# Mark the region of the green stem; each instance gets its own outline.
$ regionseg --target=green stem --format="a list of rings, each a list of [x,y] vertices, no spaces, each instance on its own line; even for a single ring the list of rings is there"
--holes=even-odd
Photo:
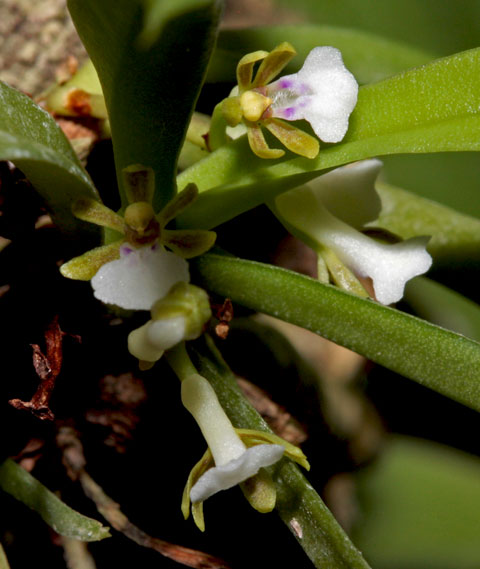
[[[222,111],[223,100],[215,106],[212,116],[208,138],[208,146],[210,151],[213,151],[225,145],[229,142],[229,138],[226,133],[227,124]]]
[[[181,381],[192,375],[197,374],[198,372],[191,360],[185,348],[185,342],[180,342],[177,346],[166,352],[165,356],[170,366]]]

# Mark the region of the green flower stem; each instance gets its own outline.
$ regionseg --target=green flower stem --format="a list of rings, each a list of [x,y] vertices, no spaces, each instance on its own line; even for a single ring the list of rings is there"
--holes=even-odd
[[[222,110],[223,101],[215,106],[212,116],[208,138],[208,144],[210,151],[213,151],[228,143],[230,140],[226,133],[227,124],[223,115]]]
[[[283,459],[276,465],[267,469],[274,480],[277,492],[277,500],[276,509],[310,559],[317,568],[328,569],[368,569],[368,565],[317,494],[294,463],[287,459]],[[235,427],[253,429],[271,432],[268,426],[240,392],[233,375],[210,339],[208,337],[205,343],[197,342],[192,352],[193,360],[200,373],[209,380],[216,392],[220,402]]]
[[[166,352],[165,356],[170,366],[180,380],[181,381],[192,375],[194,375],[198,373],[187,352],[185,346],[185,342],[182,342],[170,350]]]
[[[480,344],[472,340],[396,310],[352,295],[308,277],[287,270],[256,262],[213,254],[207,254],[197,259],[194,264],[201,285],[209,290],[254,310],[263,312],[303,327],[363,355],[371,360],[475,409],[480,411]]]

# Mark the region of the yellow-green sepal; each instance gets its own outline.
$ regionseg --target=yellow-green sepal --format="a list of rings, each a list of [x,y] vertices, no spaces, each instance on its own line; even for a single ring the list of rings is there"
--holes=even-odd
[[[282,438],[274,434],[262,431],[247,429],[242,429],[238,428],[236,430],[244,444],[248,447],[267,443],[281,445],[285,448],[285,455],[292,460],[307,470],[311,468],[305,455],[301,449]]]
[[[358,279],[353,273],[338,257],[331,249],[322,246],[318,253],[326,264],[332,280],[334,284],[346,291],[356,295],[362,298],[368,298],[369,295]]]
[[[276,502],[276,488],[271,476],[264,468],[261,468],[258,473],[240,484],[241,489],[245,497],[251,506],[257,511],[261,513],[269,513],[274,509]]]
[[[253,88],[266,85],[281,72],[291,59],[296,55],[296,51],[291,44],[287,42],[283,42],[272,50],[263,60],[259,67],[251,86]]]
[[[191,489],[200,477],[210,468],[215,464],[210,449],[207,450],[200,460],[195,465],[190,472],[183,492],[182,499],[181,508],[185,521],[190,516],[190,504],[194,521],[196,525],[202,532],[205,531],[205,526],[203,512],[203,502],[199,502],[191,504],[190,495]]]
[[[88,251],[80,256],[76,257],[65,263],[60,267],[60,271],[63,276],[75,280],[81,280],[88,281],[94,276],[102,265],[119,258],[119,249],[124,240],[122,239],[110,244],[98,247]]]
[[[294,153],[311,159],[315,158],[318,154],[320,149],[319,141],[314,137],[292,125],[279,119],[273,118],[264,120],[262,124],[289,150]]]
[[[125,234],[126,228],[124,219],[112,210],[100,202],[92,198],[84,197],[75,201],[72,207],[72,212],[75,217],[82,220],[93,224],[112,229],[122,234]]]
[[[123,178],[125,191],[128,203],[131,204],[138,202],[144,202],[151,204],[153,199],[155,188],[155,175],[154,171],[151,167],[147,167],[140,164],[132,164],[122,169],[122,176]]]

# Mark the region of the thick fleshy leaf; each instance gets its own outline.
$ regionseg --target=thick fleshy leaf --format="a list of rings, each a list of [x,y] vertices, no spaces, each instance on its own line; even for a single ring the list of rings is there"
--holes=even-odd
[[[317,158],[310,160],[288,156],[268,166],[250,153],[244,141],[240,139],[214,152],[206,159],[180,174],[178,182],[184,185],[190,182],[196,183],[201,193],[196,203],[180,217],[180,222],[185,228],[193,224],[197,227],[210,228],[287,190],[313,179],[322,171],[353,161],[383,154],[442,152],[444,151],[480,150],[480,47],[438,60],[428,65],[408,71],[377,83],[360,88],[357,105],[350,118],[350,127],[342,142],[322,149]],[[238,164],[249,170],[249,175],[238,180]]]
[[[84,231],[94,233],[96,229],[79,221],[71,214],[71,204],[80,197],[97,198],[97,193],[88,175],[81,165],[71,146],[51,116],[33,102],[30,98],[0,81],[0,160],[10,160],[21,169],[36,189],[45,200],[59,227],[68,232]]]
[[[270,50],[286,40],[293,45],[298,54],[286,68],[283,73],[292,73],[298,70],[308,53],[316,46],[333,46],[341,50],[346,67],[356,76],[360,84],[371,83],[409,68],[424,64],[433,59],[432,55],[410,46],[362,31],[331,26],[296,24],[237,30],[222,30],[219,35],[217,47],[214,52],[207,76],[207,82],[235,82],[235,66],[242,56],[259,48]]]
[[[458,212],[448,207],[387,184],[377,183],[377,189],[382,201],[382,209],[379,219],[373,225],[384,228],[406,239],[420,234],[432,235],[427,248],[434,259],[436,265],[460,265],[476,263],[480,262],[480,220]]]
[[[155,211],[161,208],[175,192],[175,175],[177,158],[204,75],[210,52],[214,44],[220,5],[214,0],[183,1],[177,8],[163,6],[164,2],[157,0],[147,2],[142,0],[69,0],[68,5],[78,31],[98,72],[105,97],[111,125],[118,181],[122,184],[121,170],[135,162],[155,169],[156,180]],[[143,42],[138,39],[143,30],[146,34]],[[122,198],[125,203],[125,193],[121,187]]]
[[[272,468],[267,468],[275,483],[277,495],[276,510],[316,568],[321,569],[328,567],[338,569],[369,569],[368,565],[313,488],[308,482],[295,464],[287,459],[283,459]],[[210,340],[205,345],[199,340],[192,355],[195,366],[211,383],[230,419],[237,428],[246,428],[271,432],[266,423],[241,393],[234,376]]]
[[[212,291],[254,310],[266,313],[310,330],[363,355],[371,360],[475,409],[480,410],[480,344],[474,341],[391,308],[359,298],[300,274],[255,262],[220,255],[206,254],[194,262],[203,286]],[[250,287],[252,282],[262,283],[261,287]]]
[[[60,535],[84,541],[98,541],[110,536],[108,529],[99,522],[83,515],[70,508],[28,472],[8,458],[0,467],[0,487],[6,492],[38,513],[49,526]]]

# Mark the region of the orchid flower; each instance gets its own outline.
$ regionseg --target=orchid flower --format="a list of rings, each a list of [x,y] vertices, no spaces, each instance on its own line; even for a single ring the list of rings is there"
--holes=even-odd
[[[415,276],[423,274],[430,268],[432,260],[426,249],[429,237],[416,237],[394,244],[378,242],[359,231],[365,224],[377,219],[382,205],[374,186],[381,165],[380,161],[374,159],[341,167],[317,178],[308,184],[282,194],[275,199],[272,209],[289,231],[311,246],[323,260],[334,281],[353,293],[363,290],[363,295],[367,296],[356,277],[372,279],[376,300],[383,304],[390,304],[399,301],[403,295],[406,282]]]
[[[266,127],[289,151],[313,159],[319,152],[318,140],[285,121],[307,120],[318,138],[326,142],[340,142],[348,129],[348,120],[357,100],[358,86],[354,77],[344,66],[340,52],[336,48],[327,46],[314,48],[307,57],[301,70],[297,73],[281,77],[273,83],[269,82],[279,74],[296,53],[290,43],[284,42],[270,52],[260,51],[248,54],[241,59],[237,67],[237,86],[231,96],[223,101],[220,108],[228,125],[232,127],[242,122],[246,125],[249,143],[254,153],[263,158],[279,158],[285,153],[282,149],[270,149],[261,130]],[[254,65],[261,62],[256,73],[253,78]]]
[[[252,478],[263,468],[278,462],[284,454],[301,464],[308,470],[309,466],[305,456],[300,449],[278,437],[265,432],[235,429],[223,409],[212,386],[203,376],[195,373],[183,379],[181,389],[182,402],[196,420],[209,447],[208,451],[192,471],[186,486],[181,507],[186,519],[189,515],[190,503],[196,524],[203,532],[204,526],[202,502],[218,492],[230,488]],[[273,502],[268,499],[269,505],[266,509],[256,508],[260,511],[271,511],[275,503],[275,491],[273,487]]]
[[[149,310],[157,300],[164,297],[176,282],[189,282],[188,265],[186,259],[202,254],[212,246],[215,239],[215,233],[210,231],[166,229],[166,225],[192,202],[199,193],[192,183],[176,196],[157,214],[153,211],[154,174],[152,169],[133,164],[123,171],[129,204],[122,216],[95,200],[87,198],[77,201],[73,208],[74,215],[80,219],[96,224],[114,231],[122,236],[111,243],[94,249],[63,264],[60,269],[62,274],[68,278],[91,281],[95,297],[107,304],[113,304],[125,309]]]
[[[164,352],[182,341],[196,339],[202,334],[205,323],[211,318],[210,304],[207,293],[202,289],[180,279],[164,297],[157,300],[151,308],[151,319],[140,327],[130,332],[128,339],[128,348],[130,353],[139,359],[141,369],[148,369],[161,358]]]

